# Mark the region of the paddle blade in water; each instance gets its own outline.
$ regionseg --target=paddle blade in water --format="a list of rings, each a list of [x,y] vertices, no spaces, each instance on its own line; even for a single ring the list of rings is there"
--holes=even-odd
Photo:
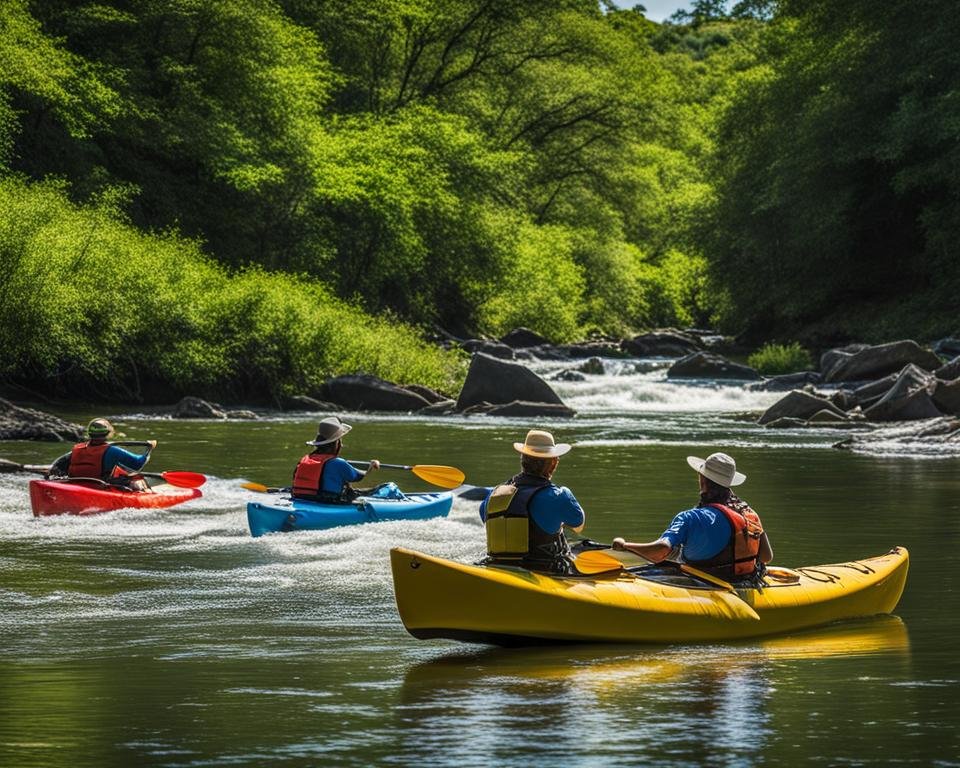
[[[242,488],[253,491],[263,493],[269,493],[269,489],[266,485],[251,482],[241,483]]]
[[[171,485],[179,487],[190,488],[197,488],[203,485],[207,479],[205,475],[198,473],[183,471],[169,471],[160,473],[162,478]]]
[[[454,467],[438,465],[417,465],[412,467],[412,471],[416,476],[429,483],[440,487],[453,489],[462,485],[465,478],[465,474],[461,470]]]

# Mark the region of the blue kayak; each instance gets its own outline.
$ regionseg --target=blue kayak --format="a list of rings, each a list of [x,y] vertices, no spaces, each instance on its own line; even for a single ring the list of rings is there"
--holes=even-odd
[[[255,502],[247,503],[247,514],[250,531],[254,538],[267,533],[286,531],[327,529],[340,526],[392,520],[418,520],[446,516],[452,507],[453,496],[451,492],[403,494],[403,498],[395,499],[360,497],[351,503],[339,504],[327,504],[297,499],[284,498],[270,504]]]

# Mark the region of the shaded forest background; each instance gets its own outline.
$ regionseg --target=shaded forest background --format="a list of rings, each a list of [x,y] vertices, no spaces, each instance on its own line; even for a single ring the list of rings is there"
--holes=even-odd
[[[663,25],[595,0],[5,0],[0,15],[0,381],[39,392],[148,400],[186,393],[269,400],[288,392],[308,392],[330,374],[360,371],[454,391],[463,375],[464,357],[423,340],[439,329],[459,336],[498,335],[523,324],[557,342],[668,325],[717,327],[752,342],[798,340],[807,345],[910,336],[926,339],[960,330],[953,305],[960,286],[960,47],[960,7],[951,0],[747,0],[734,4],[701,0]]]

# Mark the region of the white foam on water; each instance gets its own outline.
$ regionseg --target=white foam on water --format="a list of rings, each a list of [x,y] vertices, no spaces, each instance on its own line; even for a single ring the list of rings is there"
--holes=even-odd
[[[763,411],[784,395],[780,393],[747,390],[743,382],[725,382],[690,379],[684,380],[668,379],[664,368],[652,370],[633,370],[625,367],[613,374],[584,374],[586,380],[577,382],[551,381],[551,385],[565,403],[579,412],[587,414],[665,412],[712,412]],[[644,361],[631,361],[636,366]],[[622,366],[626,365],[625,361],[617,361]]]

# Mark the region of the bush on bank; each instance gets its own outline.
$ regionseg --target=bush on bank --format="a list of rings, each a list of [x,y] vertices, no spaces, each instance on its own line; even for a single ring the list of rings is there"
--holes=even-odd
[[[780,344],[770,343],[765,345],[748,357],[748,364],[764,375],[777,375],[813,369],[813,363],[810,353],[797,342],[789,344]]]
[[[330,375],[362,371],[402,383],[420,383],[451,392],[458,388],[466,369],[460,356],[424,342],[414,328],[388,317],[374,318],[338,298],[317,282],[289,274],[270,273],[256,267],[232,274],[205,256],[199,244],[174,233],[145,234],[124,222],[109,199],[79,206],[68,200],[64,184],[55,182],[33,183],[8,175],[0,183],[0,293],[5,297],[0,306],[0,379],[61,396],[170,401],[183,394],[269,402],[284,393],[308,392]]]

